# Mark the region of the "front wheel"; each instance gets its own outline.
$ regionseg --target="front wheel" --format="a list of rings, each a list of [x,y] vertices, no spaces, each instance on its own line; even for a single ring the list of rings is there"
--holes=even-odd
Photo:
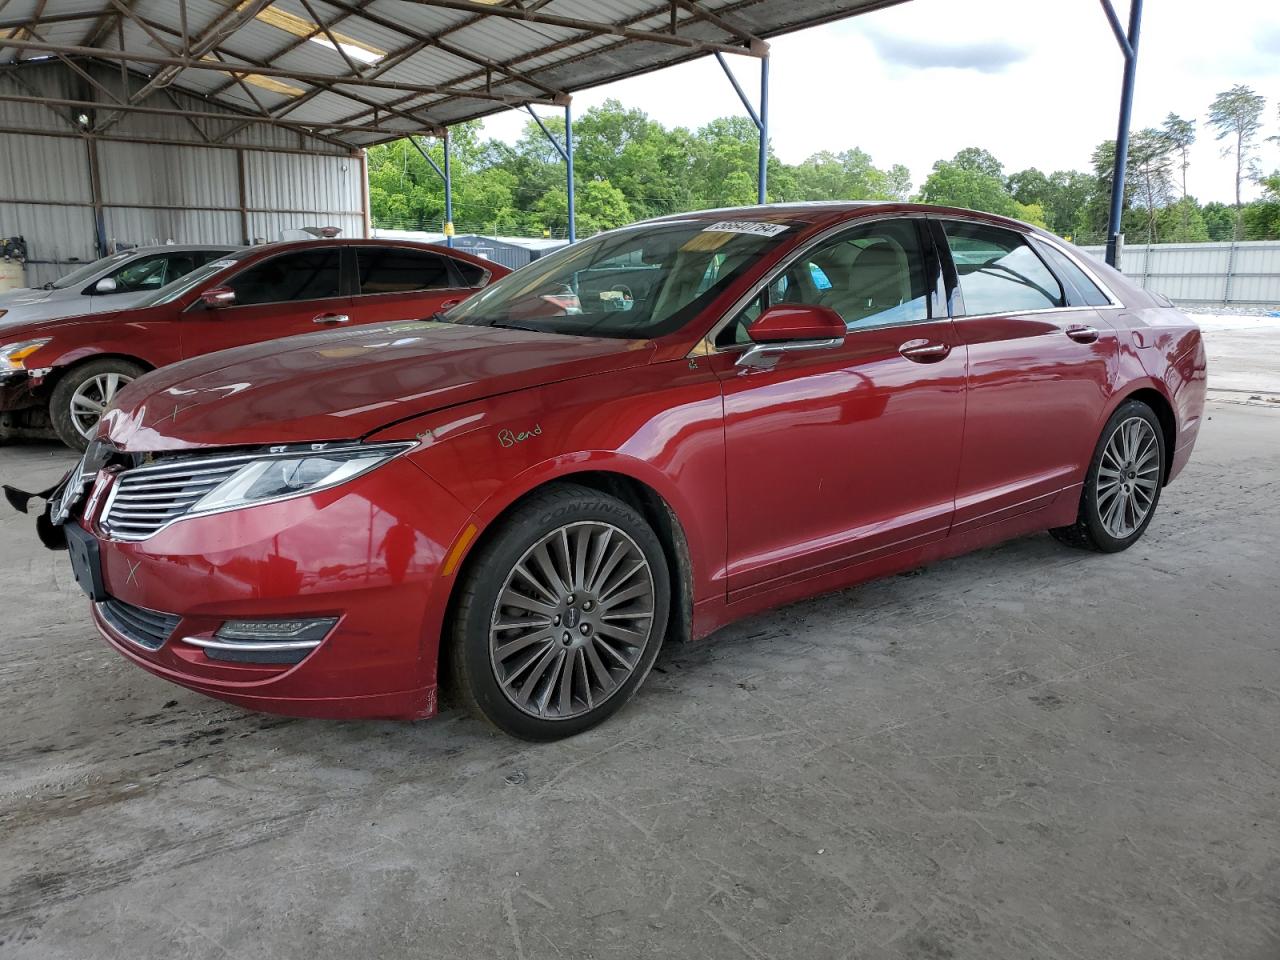
[[[140,365],[125,360],[107,358],[89,362],[73,368],[63,375],[52,392],[49,411],[52,425],[59,438],[70,448],[83,451],[96,433],[99,420],[120,389],[146,372]]]
[[[643,517],[625,502],[586,487],[566,483],[534,495],[505,519],[468,565],[453,619],[452,647],[447,651],[454,690],[477,714],[509,734],[528,740],[556,740],[586,730],[613,714],[634,694],[649,672],[662,644],[671,599],[668,567],[660,541]]]
[[[1106,423],[1086,476],[1076,523],[1049,531],[1059,540],[1072,546],[1111,553],[1125,550],[1140,539],[1153,517],[1163,486],[1166,460],[1165,441],[1161,425],[1151,408],[1144,403],[1131,400],[1121,405]]]

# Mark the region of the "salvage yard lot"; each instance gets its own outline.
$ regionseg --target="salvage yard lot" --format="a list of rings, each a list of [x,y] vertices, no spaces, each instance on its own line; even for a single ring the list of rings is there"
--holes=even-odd
[[[26,517],[0,516],[0,636],[0,956],[24,959],[140,956],[313,958],[318,950],[367,957],[1011,957],[1272,957],[1280,944],[1280,800],[1280,665],[1274,544],[1280,540],[1280,410],[1213,399],[1191,466],[1168,490],[1147,536],[1128,553],[1104,557],[1065,549],[1044,534],[749,620],[695,646],[669,646],[639,697],[611,722],[571,741],[532,747],[495,734],[453,711],[420,725],[289,720],[246,713],[154,679],[96,640],[64,557],[39,548]],[[51,444],[0,449],[0,479],[40,487],[71,461]],[[1210,356],[1232,348],[1210,336]]]

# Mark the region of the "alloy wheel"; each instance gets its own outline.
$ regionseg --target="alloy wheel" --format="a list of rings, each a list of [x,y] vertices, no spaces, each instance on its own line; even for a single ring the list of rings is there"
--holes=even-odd
[[[1105,447],[1097,469],[1096,500],[1098,515],[1104,529],[1112,537],[1122,540],[1131,536],[1141,527],[1154,506],[1160,480],[1160,448],[1154,428],[1143,417],[1131,417],[1121,422],[1113,432]]]
[[[70,402],[71,420],[76,430],[86,439],[92,439],[99,421],[119,389],[133,380],[130,375],[113,372],[104,372],[88,379],[78,387],[72,395]]]
[[[524,714],[543,720],[564,720],[583,715],[610,699],[634,674],[651,639],[655,606],[655,586],[651,566],[637,543],[625,531],[605,522],[585,521],[562,525],[539,539],[508,572],[494,608],[490,624],[489,651],[492,670],[505,696]]]

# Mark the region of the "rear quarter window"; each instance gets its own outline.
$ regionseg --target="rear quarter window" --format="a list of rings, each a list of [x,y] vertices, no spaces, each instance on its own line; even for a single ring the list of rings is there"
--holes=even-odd
[[[465,286],[478,286],[482,284],[490,271],[478,265],[454,258],[453,263]]]
[[[1068,305],[1073,306],[1106,306],[1110,304],[1109,299],[1078,265],[1056,247],[1037,239],[1033,239],[1033,244],[1045,259],[1063,283]]]

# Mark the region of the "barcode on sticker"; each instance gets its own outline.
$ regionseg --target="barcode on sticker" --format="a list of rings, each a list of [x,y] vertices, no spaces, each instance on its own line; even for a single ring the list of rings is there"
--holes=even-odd
[[[703,232],[711,232],[747,234],[765,237],[773,237],[789,229],[788,225],[755,221],[724,221],[709,225]]]

